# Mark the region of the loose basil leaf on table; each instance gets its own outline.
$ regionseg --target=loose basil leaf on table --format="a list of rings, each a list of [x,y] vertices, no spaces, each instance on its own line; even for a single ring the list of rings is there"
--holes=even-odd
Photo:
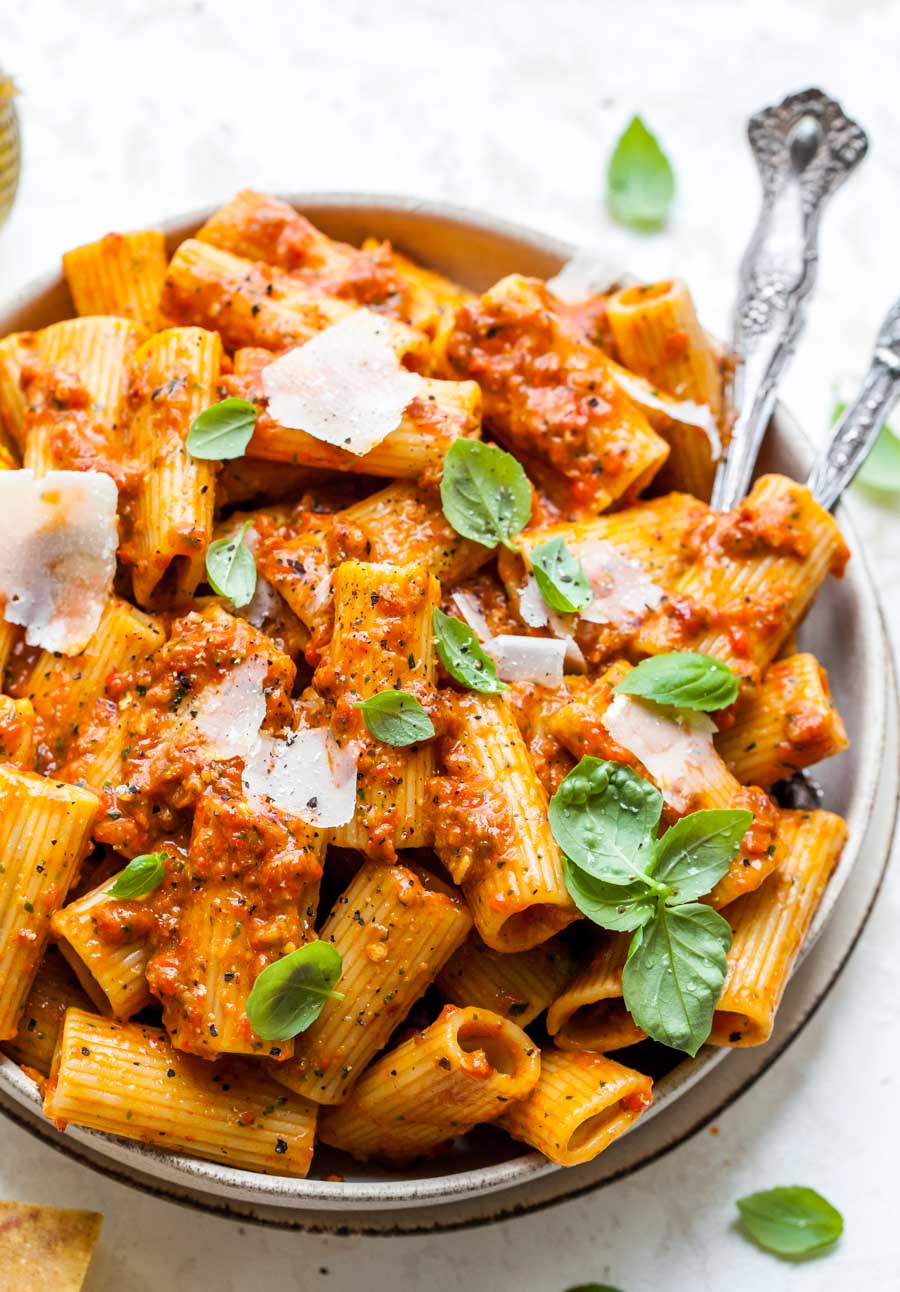
[[[135,900],[145,897],[158,888],[164,882],[166,853],[141,854],[132,859],[124,869],[116,877],[115,881],[107,891],[108,896],[122,900]]]
[[[618,222],[630,227],[648,230],[659,227],[666,219],[675,191],[674,174],[670,163],[655,137],[647,128],[640,116],[634,116],[620,137],[610,160],[607,175],[607,198],[610,211]]]
[[[626,694],[652,700],[657,703],[687,709],[708,712],[729,706],[736,700],[739,688],[739,678],[729,667],[720,661],[699,652],[680,651],[649,657],[635,666],[615,688],[615,694]]]
[[[727,953],[731,945],[732,931],[727,921],[710,907],[699,903],[670,907],[661,902],[653,919],[634,934],[622,978],[624,1002],[635,1023],[653,1039],[694,1056],[709,1036],[713,1015],[727,972]]]
[[[543,598],[553,609],[563,613],[575,613],[589,604],[593,598],[593,591],[579,562],[560,536],[545,542],[532,549],[529,556],[533,573]]]
[[[456,533],[491,548],[501,543],[512,550],[516,550],[513,539],[524,527],[530,518],[532,502],[531,484],[517,459],[495,446],[479,441],[462,438],[455,440],[445,457],[440,490],[444,515]]]
[[[637,879],[647,879],[652,856],[653,837],[662,811],[662,795],[653,785],[622,764],[585,755],[561,784],[549,803],[549,819],[554,838],[564,853],[597,880],[613,884],[628,884]]]
[[[259,410],[252,402],[238,398],[227,398],[205,409],[191,424],[187,441],[188,452],[195,458],[203,460],[230,460],[243,455],[253,434]]]
[[[900,434],[888,424],[884,424],[870,452],[855,476],[853,483],[880,492],[891,493],[900,492]],[[832,423],[837,422],[846,410],[847,404],[838,401],[834,407],[832,414]]]
[[[752,1239],[765,1250],[783,1258],[800,1259],[821,1253],[835,1243],[843,1231],[843,1219],[840,1212],[816,1191],[808,1187],[796,1185],[776,1188],[751,1194],[737,1201],[743,1228]]]
[[[597,879],[564,856],[564,877],[568,892],[579,911],[586,917],[604,929],[623,932],[632,931],[644,925],[655,916],[658,901],[646,884],[639,881],[629,885],[609,884]]]
[[[653,879],[675,890],[666,900],[670,904],[692,902],[710,892],[728,870],[743,838],[753,821],[753,813],[742,809],[703,809],[681,818],[656,841],[654,852]]]
[[[342,957],[330,942],[315,941],[306,944],[264,968],[255,981],[246,1002],[246,1016],[253,1030],[264,1040],[287,1040],[306,1030],[319,1015],[328,999],[343,1000],[343,995],[333,989],[342,972]]]
[[[436,650],[443,667],[453,679],[469,689],[486,694],[495,694],[509,689],[507,685],[498,678],[494,662],[483,650],[474,631],[462,621],[435,608],[432,619]]]
[[[254,556],[242,540],[253,522],[248,520],[242,526],[239,532],[231,536],[212,542],[206,550],[206,577],[216,594],[228,598],[236,608],[249,604],[252,599],[256,588],[257,574]]]
[[[431,718],[416,697],[404,691],[385,690],[357,703],[355,707],[361,710],[368,730],[379,740],[396,747],[405,747],[433,737],[436,733]]]

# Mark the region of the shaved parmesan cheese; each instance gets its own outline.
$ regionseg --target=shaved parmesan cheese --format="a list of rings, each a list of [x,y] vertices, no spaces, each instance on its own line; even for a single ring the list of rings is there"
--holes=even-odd
[[[668,804],[679,811],[688,811],[699,787],[721,779],[721,761],[712,743],[716,727],[707,714],[691,711],[680,711],[626,695],[618,695],[602,716],[601,722],[615,741],[638,758],[650,774]]]
[[[266,701],[263,686],[268,667],[266,660],[262,655],[250,657],[228,673],[222,682],[206,687],[190,708],[195,727],[204,738],[206,753],[212,759],[226,759],[237,756],[247,758],[258,741],[260,728],[266,716]]]
[[[112,587],[118,542],[116,485],[110,476],[97,472],[51,471],[36,480],[33,470],[0,471],[0,593],[5,621],[26,627],[26,643],[69,656],[82,651],[97,628]]]
[[[252,796],[268,798],[280,808],[299,817],[310,825],[328,828],[345,824],[352,819],[356,807],[357,751],[353,746],[339,747],[329,729],[317,728],[286,733],[282,739],[263,733],[245,763],[242,781],[245,792]]]
[[[563,672],[566,642],[556,638],[523,636],[502,634],[492,638],[485,643],[485,649],[494,661],[500,678],[505,681],[516,681],[531,682],[551,688],[557,688],[563,685]]]
[[[607,291],[614,285],[623,285],[633,280],[631,276],[623,273],[598,253],[581,250],[565,263],[557,274],[546,281],[546,286],[558,299],[570,304],[579,303],[594,295]]]
[[[583,620],[598,624],[608,624],[621,629],[633,628],[640,622],[648,611],[658,608],[665,598],[665,592],[652,581],[640,563],[625,556],[611,544],[602,540],[589,540],[571,546],[571,550],[580,563],[594,594],[593,599],[580,613]]]
[[[705,434],[709,442],[712,461],[718,461],[722,455],[722,445],[718,427],[710,408],[692,401],[680,400],[660,392],[644,379],[626,370],[616,367],[612,373],[619,387],[640,407],[663,413],[674,421],[684,425],[695,427]]]
[[[533,574],[529,574],[527,581],[518,591],[518,613],[523,622],[532,627],[549,627],[555,636],[565,643],[565,666],[569,671],[583,673],[587,670],[586,660],[574,637],[573,630],[578,616],[560,614],[551,608],[545,600]]]
[[[400,425],[405,408],[423,387],[423,378],[404,369],[389,339],[385,320],[366,309],[357,310],[303,344],[285,353],[262,370],[261,377],[270,416],[284,427],[300,430],[322,441],[362,457]]]
[[[463,591],[458,591],[453,594],[452,599],[463,619],[481,641],[486,641],[492,636],[489,624],[481,611],[477,598],[471,594]]]

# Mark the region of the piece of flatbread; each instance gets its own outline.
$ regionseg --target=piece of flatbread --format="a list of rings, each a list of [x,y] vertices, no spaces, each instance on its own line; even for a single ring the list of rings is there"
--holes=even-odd
[[[98,1239],[103,1219],[100,1213],[0,1200],[0,1281],[5,1292],[35,1292],[39,1289],[55,1292],[78,1292],[83,1286],[93,1251]]]

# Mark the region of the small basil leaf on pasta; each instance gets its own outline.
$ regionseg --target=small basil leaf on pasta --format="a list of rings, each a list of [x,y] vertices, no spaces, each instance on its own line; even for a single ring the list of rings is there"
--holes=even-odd
[[[721,661],[699,652],[680,651],[650,657],[643,660],[629,672],[615,688],[615,693],[639,696],[659,703],[686,709],[708,712],[729,706],[736,700],[739,688],[739,680],[735,673]]]
[[[633,931],[648,922],[655,914],[657,903],[648,884],[638,881],[629,885],[609,884],[596,879],[574,863],[568,857],[564,857],[564,876],[567,889],[575,905],[582,914],[600,927],[613,931]]]
[[[333,990],[342,973],[342,957],[329,942],[315,941],[306,944],[264,968],[255,981],[247,999],[246,1014],[252,1028],[264,1040],[287,1040],[304,1031],[316,1020],[328,999],[343,999],[343,995]]]
[[[549,803],[549,820],[555,840],[565,854],[596,879],[610,884],[628,884],[637,879],[647,880],[652,857],[653,838],[662,810],[662,795],[653,785],[622,764],[585,755],[561,784]]]
[[[753,822],[753,813],[740,809],[706,809],[684,816],[664,833],[654,846],[653,876],[656,881],[675,890],[668,899],[669,904],[691,902],[709,893],[727,871],[740,846],[741,841]]]
[[[165,861],[168,855],[164,853],[141,854],[132,859],[125,868],[117,876],[113,884],[107,891],[109,896],[122,900],[134,900],[142,898],[154,891],[162,884],[165,877]]]
[[[371,734],[381,741],[396,747],[408,746],[433,737],[435,732],[431,718],[417,698],[405,691],[385,690],[357,703],[355,707],[361,710],[367,727]]]
[[[732,931],[727,921],[710,907],[699,903],[670,907],[661,902],[654,917],[634,934],[623,973],[622,984],[625,1004],[635,1023],[653,1039],[694,1056],[709,1036],[714,1012],[727,973],[727,953],[731,945]]]
[[[589,604],[593,597],[593,592],[581,566],[560,536],[547,541],[532,549],[530,553],[531,566],[539,589],[544,599],[553,609],[563,613],[575,613]]]
[[[671,164],[656,139],[639,116],[634,116],[620,137],[610,160],[607,175],[607,196],[610,212],[618,222],[627,226],[647,230],[659,227],[666,220],[675,190],[675,182]]]
[[[253,555],[243,542],[243,538],[252,521],[246,521],[235,535],[212,542],[206,550],[206,570],[207,580],[218,595],[225,597],[237,608],[247,605],[252,599],[256,588],[257,572]]]
[[[482,648],[474,631],[462,621],[435,608],[432,620],[436,652],[446,672],[456,681],[467,688],[484,694],[496,694],[508,689],[507,685],[498,678],[495,665]]]
[[[495,446],[478,441],[461,438],[455,441],[445,456],[440,490],[444,515],[456,532],[485,546],[493,548],[501,543],[515,551],[513,540],[530,518],[532,502],[531,485],[521,465],[514,457]]]
[[[796,1185],[776,1188],[751,1194],[736,1201],[743,1229],[763,1249],[783,1258],[800,1259],[818,1254],[834,1244],[843,1232],[843,1219],[841,1213],[816,1191],[808,1187]]]
[[[252,436],[256,423],[258,412],[256,405],[249,401],[238,398],[228,398],[205,409],[191,424],[187,442],[188,451],[193,457],[204,460],[229,460],[243,455]]]

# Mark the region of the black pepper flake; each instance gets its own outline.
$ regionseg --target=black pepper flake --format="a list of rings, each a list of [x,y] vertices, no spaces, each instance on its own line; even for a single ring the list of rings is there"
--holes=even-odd
[[[444,1056],[438,1060],[438,1066],[447,1071],[451,1071],[451,1062],[448,1057]]]
[[[282,1138],[278,1138],[276,1142],[276,1146],[275,1150],[277,1154],[282,1154],[286,1153],[288,1146],[287,1141]]]
[[[218,1035],[217,1029],[214,1024],[210,1024],[209,1029],[210,1035],[215,1039]]]
[[[90,1052],[89,1048],[85,1046],[81,1046],[81,1054],[84,1056],[89,1056]]]
[[[175,1069],[169,1068],[166,1073],[167,1078],[174,1078],[176,1074]]]
[[[233,971],[226,971],[223,976],[225,982],[230,982],[234,979],[235,975]]]

